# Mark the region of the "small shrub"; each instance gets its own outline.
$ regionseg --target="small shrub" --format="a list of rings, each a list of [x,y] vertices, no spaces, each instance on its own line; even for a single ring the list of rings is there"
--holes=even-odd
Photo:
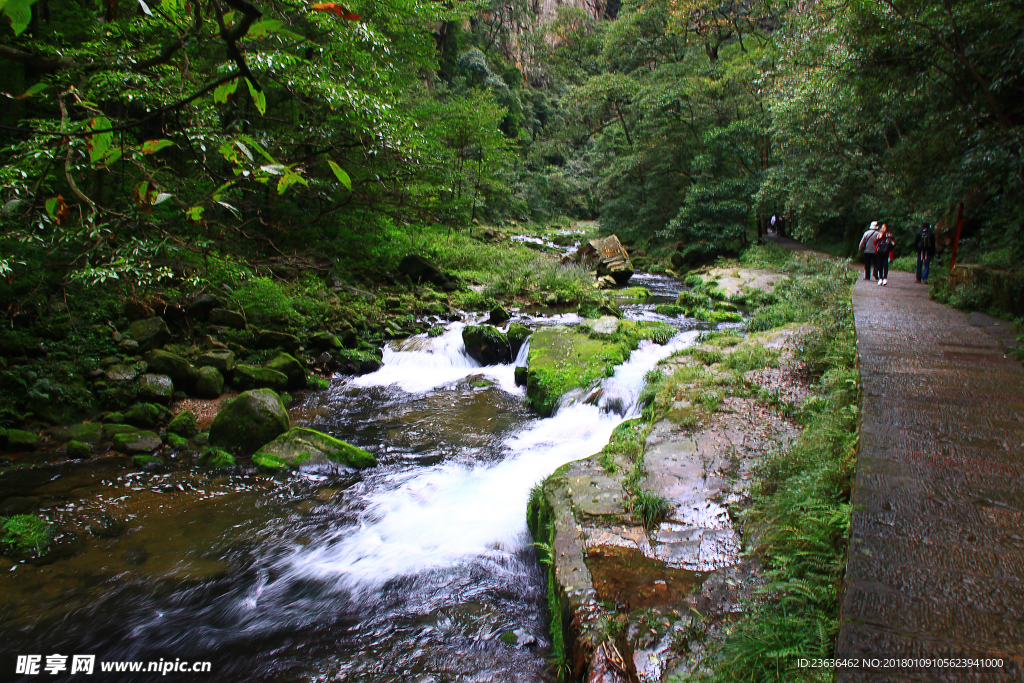
[[[48,545],[52,536],[52,528],[49,522],[35,515],[22,514],[4,518],[0,517],[0,543],[8,546],[16,552],[22,552],[34,550],[39,553]]]
[[[645,528],[650,529],[657,525],[665,516],[671,508],[669,501],[661,495],[645,489],[638,492],[633,496],[630,502],[630,510]]]

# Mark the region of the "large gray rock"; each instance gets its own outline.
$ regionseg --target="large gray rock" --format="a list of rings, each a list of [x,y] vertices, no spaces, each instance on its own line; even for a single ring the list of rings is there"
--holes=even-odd
[[[238,329],[244,329],[247,325],[245,317],[240,313],[221,308],[212,308],[207,315],[207,319],[211,324]]]
[[[248,390],[260,388],[268,388],[278,391],[285,391],[288,385],[288,377],[283,373],[271,368],[245,365],[237,365],[234,371],[232,383],[235,387],[242,390]]]
[[[268,330],[261,330],[258,334],[254,344],[257,349],[272,349],[279,348],[291,353],[297,353],[301,345],[300,340],[296,336],[286,333]]]
[[[139,397],[144,400],[165,403],[170,403],[174,392],[174,384],[172,380],[169,376],[162,374],[146,374],[139,378]]]
[[[279,396],[269,389],[257,389],[242,393],[221,410],[214,420],[209,433],[209,444],[233,453],[249,455],[288,430],[290,425],[289,416]]]
[[[122,364],[118,363],[113,365],[108,366],[104,372],[104,376],[107,381],[114,382],[129,382],[135,380],[139,373],[138,369],[131,365]]]
[[[225,349],[211,349],[196,358],[195,365],[197,368],[208,367],[212,367],[225,374],[231,373],[235,366],[235,355],[232,351]]]
[[[606,238],[591,240],[580,248],[572,258],[577,261],[591,267],[595,267],[598,278],[609,276],[620,286],[625,284],[631,277],[634,271],[626,249],[614,234]]]
[[[187,389],[192,387],[197,375],[196,370],[188,360],[169,352],[157,349],[150,352],[148,356],[149,369],[154,373],[168,376],[179,389]]]
[[[164,345],[170,338],[170,332],[164,320],[160,316],[132,322],[127,331],[128,336],[139,344],[139,350],[145,352]]]

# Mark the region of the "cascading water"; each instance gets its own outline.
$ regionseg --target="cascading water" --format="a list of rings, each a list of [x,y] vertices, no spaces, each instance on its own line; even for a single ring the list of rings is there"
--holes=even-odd
[[[153,530],[148,563],[109,575],[112,550],[93,550],[73,560],[109,573],[85,570],[77,591],[90,598],[78,608],[63,607],[66,596],[40,605],[54,611],[3,630],[13,650],[29,652],[40,642],[53,651],[96,653],[109,660],[149,660],[179,657],[212,661],[217,680],[402,681],[544,681],[549,675],[544,573],[537,562],[524,522],[529,489],[562,464],[600,451],[619,422],[636,415],[645,374],[663,358],[692,342],[696,331],[680,332],[664,347],[645,342],[598,387],[567,398],[552,418],[539,418],[529,412],[514,378],[515,367],[526,365],[528,341],[512,364],[483,367],[464,352],[461,323],[453,323],[438,337],[422,335],[386,347],[382,369],[372,374],[333,382],[329,390],[308,395],[297,416],[300,422],[374,451],[381,464],[347,480],[305,472],[261,489],[243,476],[222,504],[172,519],[183,540],[161,557],[160,543],[167,529]],[[221,567],[200,579],[182,583],[177,568],[189,557]],[[532,325],[574,322],[571,314],[522,321]],[[144,675],[118,674],[117,682],[150,680]],[[112,576],[99,589],[93,576]],[[648,306],[629,317],[646,316]]]

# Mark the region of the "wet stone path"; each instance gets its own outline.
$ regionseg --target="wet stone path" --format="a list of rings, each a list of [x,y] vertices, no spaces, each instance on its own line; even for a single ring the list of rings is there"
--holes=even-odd
[[[886,288],[861,279],[852,294],[863,385],[862,433],[853,494],[852,530],[837,656],[908,657],[997,657],[1005,660],[1003,669],[881,668],[874,670],[839,670],[837,681],[1024,681],[1024,367],[1007,349],[1014,343],[1005,323],[981,314],[968,315],[929,300],[927,286],[915,284],[913,274],[892,272]]]

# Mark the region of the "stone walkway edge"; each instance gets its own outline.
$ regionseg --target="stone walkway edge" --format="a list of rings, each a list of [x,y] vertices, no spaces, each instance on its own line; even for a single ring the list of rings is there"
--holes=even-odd
[[[861,439],[854,484],[850,545],[836,657],[879,658],[877,668],[836,669],[839,683],[902,681],[1024,681],[1024,473],[1024,367],[1008,350],[1014,342],[1005,322],[979,314],[968,315],[930,300],[927,286],[916,284],[912,273],[892,272],[885,288],[861,279],[852,292],[863,390]],[[1003,659],[1003,666],[994,668],[908,667],[885,659],[958,657]]]

